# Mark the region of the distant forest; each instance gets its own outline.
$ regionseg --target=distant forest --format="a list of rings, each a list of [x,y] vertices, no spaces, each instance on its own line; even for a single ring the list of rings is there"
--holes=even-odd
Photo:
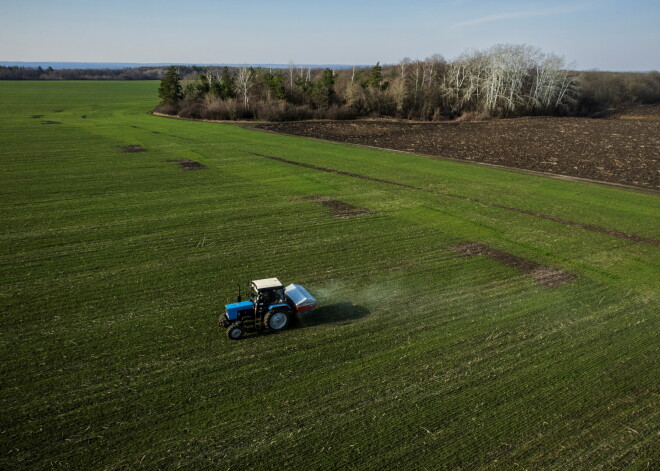
[[[0,80],[161,80],[167,71],[167,67],[143,67],[116,69],[54,69],[51,67],[44,68],[40,67],[35,68],[31,67],[15,66],[0,66]]]

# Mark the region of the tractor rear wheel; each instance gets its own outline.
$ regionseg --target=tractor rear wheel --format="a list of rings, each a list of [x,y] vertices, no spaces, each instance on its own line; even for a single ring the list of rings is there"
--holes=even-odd
[[[243,336],[244,332],[244,328],[241,322],[233,322],[227,329],[227,335],[229,339],[233,340],[237,340],[241,338]]]
[[[285,329],[289,325],[290,319],[290,312],[283,310],[272,310],[267,313],[264,319],[264,323],[267,330],[276,332]]]

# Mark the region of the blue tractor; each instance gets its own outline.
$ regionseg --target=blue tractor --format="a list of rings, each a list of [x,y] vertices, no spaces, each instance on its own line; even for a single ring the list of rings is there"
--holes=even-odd
[[[226,311],[220,318],[219,324],[227,329],[227,337],[232,340],[238,340],[247,332],[259,332],[263,331],[278,332],[287,328],[296,316],[301,312],[316,308],[317,301],[301,286],[296,284],[290,284],[285,288],[276,277],[252,281],[249,288],[250,292],[249,299],[243,302],[240,293],[240,285],[237,302],[225,305]]]

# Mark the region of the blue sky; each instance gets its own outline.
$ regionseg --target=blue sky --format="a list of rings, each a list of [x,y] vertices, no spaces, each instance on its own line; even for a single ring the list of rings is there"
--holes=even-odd
[[[349,64],[394,63],[404,57],[423,58],[437,52],[450,59],[469,49],[484,49],[500,43],[528,44],[562,56],[579,69],[626,70],[660,70],[660,0],[573,0],[529,1],[469,0],[331,0],[288,0],[276,1],[254,0],[212,1],[130,0],[95,1],[73,0],[0,0],[0,61],[168,62],[189,63],[280,63]]]

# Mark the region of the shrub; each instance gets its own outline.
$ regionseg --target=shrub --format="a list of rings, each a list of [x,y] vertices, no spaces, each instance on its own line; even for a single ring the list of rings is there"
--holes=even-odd
[[[358,117],[358,112],[354,109],[348,106],[344,105],[334,105],[325,110],[317,110],[316,115],[318,119],[345,120],[349,120],[354,119]]]
[[[201,119],[203,118],[204,108],[203,104],[198,102],[193,102],[195,103],[184,105],[177,115],[183,118]]]
[[[177,115],[178,111],[178,106],[168,103],[164,103],[157,105],[154,109],[155,112],[173,116]]]
[[[214,98],[206,100],[203,115],[204,119],[215,120],[230,120],[234,119],[236,106],[235,100],[224,100],[214,97]]]

